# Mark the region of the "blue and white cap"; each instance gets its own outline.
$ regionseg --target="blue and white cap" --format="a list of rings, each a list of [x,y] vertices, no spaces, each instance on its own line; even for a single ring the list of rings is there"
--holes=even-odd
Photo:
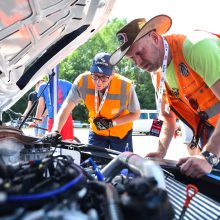
[[[93,60],[93,62],[90,68],[90,72],[93,73],[102,73],[109,76],[112,75],[113,70],[113,66],[109,63],[110,58],[110,54],[109,54],[105,52],[101,52],[101,53],[96,54]]]

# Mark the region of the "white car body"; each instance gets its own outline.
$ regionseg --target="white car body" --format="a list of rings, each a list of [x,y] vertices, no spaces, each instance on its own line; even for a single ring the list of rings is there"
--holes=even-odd
[[[96,33],[106,24],[115,2],[115,0],[31,0],[13,1],[0,1],[0,113],[8,109],[15,103],[40,80],[43,76],[47,74],[66,57],[85,42]]]
[[[133,132],[146,133],[146,134],[149,133],[152,125],[153,121],[154,118],[158,118],[158,115],[157,110],[143,110],[145,109],[141,110],[139,119],[135,120],[133,123]]]

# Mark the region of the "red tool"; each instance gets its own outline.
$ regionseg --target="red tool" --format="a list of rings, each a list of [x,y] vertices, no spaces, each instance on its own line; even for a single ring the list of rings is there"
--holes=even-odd
[[[186,211],[188,207],[190,202],[194,196],[198,193],[198,189],[195,185],[189,184],[186,187],[186,197],[183,208],[182,209],[179,219],[180,220],[182,220],[184,218],[185,214]]]

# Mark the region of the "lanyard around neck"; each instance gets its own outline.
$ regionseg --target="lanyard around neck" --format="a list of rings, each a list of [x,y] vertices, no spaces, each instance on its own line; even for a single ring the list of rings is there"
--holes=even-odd
[[[97,116],[101,110],[106,99],[108,92],[110,84],[109,84],[105,91],[104,96],[103,94],[102,100],[99,106],[99,109],[98,106],[98,91],[99,90],[95,89],[95,98],[94,102],[96,115]]]
[[[161,109],[163,93],[164,87],[165,85],[166,71],[168,58],[169,46],[165,38],[163,36],[162,39],[163,37],[164,49],[164,55],[162,67],[160,83],[158,94],[157,103],[157,112],[160,113]]]

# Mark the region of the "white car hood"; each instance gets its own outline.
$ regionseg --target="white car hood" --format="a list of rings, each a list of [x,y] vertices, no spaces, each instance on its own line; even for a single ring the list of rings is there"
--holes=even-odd
[[[9,108],[23,96],[27,91],[31,89],[41,77],[49,72],[68,55],[85,42],[105,25],[116,0],[19,0],[5,0],[0,2],[0,112]]]

